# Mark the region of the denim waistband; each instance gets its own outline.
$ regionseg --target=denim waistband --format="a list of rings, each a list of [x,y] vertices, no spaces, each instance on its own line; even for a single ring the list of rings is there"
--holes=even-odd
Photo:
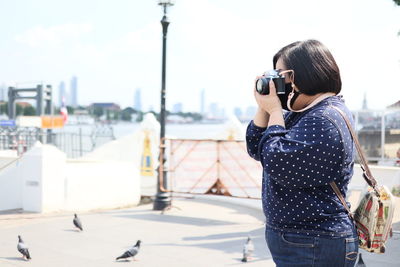
[[[352,236],[357,237],[358,235],[355,227],[354,226],[352,230],[340,232],[330,232],[318,230],[307,230],[303,229],[285,228],[281,228],[274,226],[272,226],[267,223],[266,224],[266,229],[269,229],[276,232],[284,232],[302,234],[309,236],[313,236],[334,237],[347,237]]]

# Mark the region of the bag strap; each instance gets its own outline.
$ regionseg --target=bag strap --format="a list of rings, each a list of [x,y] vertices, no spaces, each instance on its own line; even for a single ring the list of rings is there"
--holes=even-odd
[[[335,106],[331,105],[331,107],[338,111],[345,121],[351,135],[356,147],[360,160],[360,165],[363,171],[363,176],[368,185],[369,185],[374,189],[379,197],[379,193],[377,189],[376,190],[377,183],[376,179],[373,176],[371,172],[362,150],[357,136],[352,128],[351,124],[346,115],[342,110]]]
[[[346,202],[345,199],[341,193],[335,182],[331,181],[333,182],[330,182],[330,186],[331,186],[334,192],[335,192],[342,204],[345,208],[348,213],[349,217],[353,220],[354,220],[353,213],[352,215],[351,211]]]
[[[331,107],[338,111],[343,118],[351,135],[356,147],[360,160],[360,165],[363,171],[363,176],[368,185],[370,185],[374,190],[377,196],[379,197],[379,193],[377,189],[376,190],[377,183],[370,170],[368,164],[366,160],[357,136],[354,131],[351,124],[346,115],[342,110],[335,106],[331,105]],[[350,209],[345,199],[341,193],[338,187],[333,180],[330,185],[337,196],[348,213],[348,215],[353,221],[354,219],[353,215]]]

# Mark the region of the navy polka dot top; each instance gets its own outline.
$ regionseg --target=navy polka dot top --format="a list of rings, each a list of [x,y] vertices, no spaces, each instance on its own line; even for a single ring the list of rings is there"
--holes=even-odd
[[[344,196],[346,196],[347,186],[352,176],[354,163],[355,149],[350,133],[343,118],[332,106],[336,106],[345,112],[353,124],[353,119],[351,113],[346,107],[340,96],[333,96],[325,99],[310,109],[300,113],[289,112],[285,114],[285,127],[274,125],[267,128],[257,127],[252,120],[247,128],[246,139],[248,153],[253,158],[261,162],[263,169],[262,201],[267,227],[301,234],[317,236],[323,235],[336,236],[342,236],[352,232],[352,223],[340,201],[328,183],[334,180]]]

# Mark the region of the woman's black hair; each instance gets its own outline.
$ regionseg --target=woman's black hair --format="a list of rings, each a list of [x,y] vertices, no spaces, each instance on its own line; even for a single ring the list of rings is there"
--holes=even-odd
[[[273,57],[273,65],[275,70],[278,58],[281,58],[287,69],[291,69],[294,70],[294,83],[301,93],[309,95],[314,95],[318,93],[332,92],[338,94],[341,90],[341,81],[339,69],[330,51],[320,42],[316,40],[306,40],[292,43],[279,50]]]

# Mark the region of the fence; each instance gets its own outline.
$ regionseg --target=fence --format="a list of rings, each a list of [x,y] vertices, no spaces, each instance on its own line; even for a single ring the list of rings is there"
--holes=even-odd
[[[24,153],[28,150],[38,141],[56,146],[57,148],[66,153],[68,158],[74,158],[82,156],[86,153],[91,151],[95,148],[107,142],[115,139],[112,126],[106,125],[96,125],[91,128],[89,132],[86,131],[81,128],[76,128],[77,132],[73,132],[55,131],[37,128],[19,127],[0,127],[0,150],[17,150],[18,154]]]
[[[368,160],[374,162],[385,161],[389,161],[390,165],[395,165],[398,157],[397,152],[400,148],[400,109],[388,109],[386,110],[375,111],[369,110],[362,110],[353,112],[356,126],[356,131],[362,147]]]
[[[168,170],[169,181],[172,192],[198,194],[212,194],[230,196],[244,198],[259,198],[261,190],[261,181],[260,177],[262,170],[260,164],[248,156],[244,141],[204,140],[168,139],[169,156],[165,166]]]

